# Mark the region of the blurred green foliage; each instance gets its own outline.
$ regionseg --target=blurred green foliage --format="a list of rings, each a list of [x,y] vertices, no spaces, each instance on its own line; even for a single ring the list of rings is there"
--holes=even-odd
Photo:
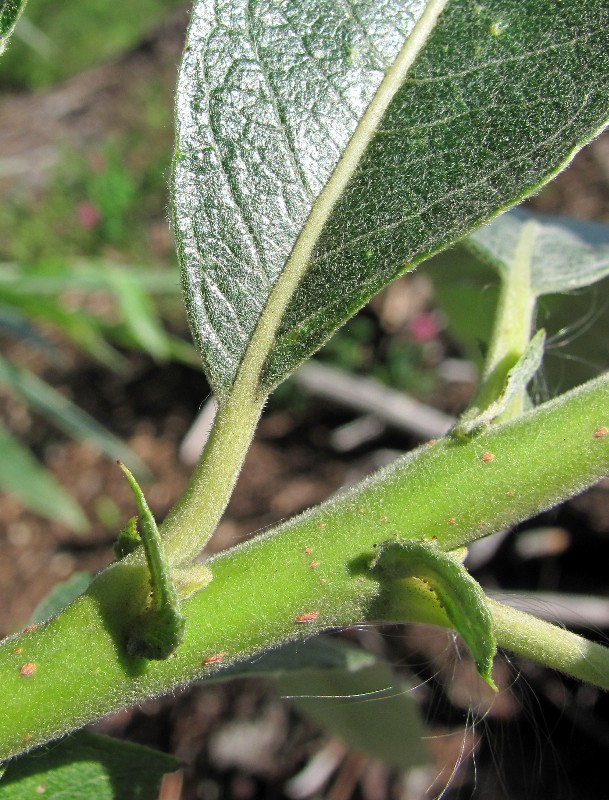
[[[146,34],[162,23],[168,10],[185,5],[181,0],[139,0],[135,3],[110,3],[105,0],[88,0],[86,7],[78,0],[29,0],[24,13],[16,28],[11,46],[4,55],[0,79],[0,88],[12,90],[43,89],[108,59],[138,44]]]

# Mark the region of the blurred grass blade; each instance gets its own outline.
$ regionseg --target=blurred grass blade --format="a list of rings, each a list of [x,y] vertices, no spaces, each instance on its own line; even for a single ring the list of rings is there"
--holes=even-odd
[[[139,346],[158,361],[164,361],[168,359],[170,350],[168,342],[168,337],[162,326],[150,297],[133,271],[129,272],[117,268],[107,269],[108,285],[113,289],[123,317],[124,323]]]
[[[111,459],[125,462],[141,475],[147,475],[149,471],[140,459],[126,445],[92,417],[39,378],[22,368],[17,367],[0,357],[0,384],[41,413],[67,434],[86,441]]]
[[[25,5],[26,0],[0,0],[0,55],[4,52],[5,48]]]
[[[104,261],[81,262],[77,261],[65,262],[61,261],[25,267],[8,264],[0,265],[0,302],[31,316],[33,320],[49,322],[61,330],[78,348],[112,369],[120,369],[126,366],[126,361],[108,341],[113,339],[120,345],[142,348],[159,362],[171,358],[172,347],[150,295],[178,296],[180,292],[179,280],[172,270],[163,271],[137,267],[127,267]],[[119,313],[120,320],[111,324],[100,316],[88,312],[84,303],[94,292],[111,296]],[[62,301],[65,292],[80,293],[83,300],[80,308],[69,307]]]
[[[66,291],[81,290],[87,293],[96,291],[113,290],[112,280],[108,277],[112,272],[118,270],[134,278],[148,294],[178,295],[181,290],[178,277],[173,270],[152,269],[140,266],[130,267],[103,260],[76,260],[67,262],[45,262],[25,267],[8,262],[0,263],[0,289],[5,288],[10,289],[22,295],[30,294],[55,296]]]
[[[27,449],[0,426],[0,488],[16,496],[26,508],[47,518],[61,523],[78,532],[85,532],[88,527],[88,522],[82,510],[76,502],[46,469],[41,466]]]
[[[0,283],[0,302],[22,317],[27,316],[32,321],[49,323],[56,327],[80,350],[111,369],[118,370],[126,366],[126,360],[107,340],[102,333],[105,325],[99,318],[80,310],[67,310],[53,298],[31,294],[7,291]],[[47,342],[47,348],[52,345],[61,358],[61,350],[47,338],[38,333],[38,347],[41,339]],[[28,328],[33,328],[32,323],[28,322]],[[19,330],[15,333],[19,337]]]

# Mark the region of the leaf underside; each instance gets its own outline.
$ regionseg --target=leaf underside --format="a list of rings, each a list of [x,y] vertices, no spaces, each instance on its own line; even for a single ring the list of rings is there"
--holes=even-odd
[[[26,0],[0,0],[0,55],[5,49],[9,38],[13,31],[18,19],[22,12],[25,5]]]
[[[426,4],[393,0],[364,0],[353,5],[340,0],[220,2],[200,0],[195,6],[178,88],[178,126],[174,173],[174,216],[190,322],[211,386],[221,401],[230,391],[263,312],[275,332],[261,356],[257,382],[266,392],[273,388],[377,291],[403,271],[450,244],[540,186],[605,125],[609,101],[608,8],[601,0],[571,6],[550,0],[503,0],[448,2],[410,68],[388,89],[386,71],[409,45],[408,38]],[[296,243],[310,244],[310,256],[293,290],[279,304],[274,289]],[[360,154],[352,152],[366,108],[387,93],[386,107]],[[326,212],[319,223],[319,197],[341,158],[352,161],[348,180],[337,192],[324,195]]]
[[[464,241],[464,246],[482,261],[490,266],[504,279],[509,272],[514,255],[525,225],[535,223],[535,231],[530,263],[531,277],[531,290],[536,296],[566,292],[592,284],[609,275],[609,225],[599,223],[539,214],[516,209],[477,231]]]

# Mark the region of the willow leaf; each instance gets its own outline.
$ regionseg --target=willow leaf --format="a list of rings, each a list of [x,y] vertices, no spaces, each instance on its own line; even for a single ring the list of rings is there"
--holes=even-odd
[[[513,266],[514,255],[522,238],[526,226],[533,226],[534,230],[530,261],[530,290],[535,297],[555,293],[567,292],[595,283],[609,275],[609,226],[605,224],[533,213],[517,209],[475,232],[463,242],[465,248],[491,267],[506,281]]]
[[[177,104],[178,126],[174,170],[174,217],[191,326],[213,388],[222,403],[238,379],[263,397],[381,287],[423,259],[451,244],[552,177],[607,122],[609,93],[609,10],[603,0],[574,5],[547,0],[428,0],[364,0],[355,4],[344,0],[197,0],[179,80]]]
[[[4,52],[5,48],[25,5],[26,0],[0,0],[0,55]]]

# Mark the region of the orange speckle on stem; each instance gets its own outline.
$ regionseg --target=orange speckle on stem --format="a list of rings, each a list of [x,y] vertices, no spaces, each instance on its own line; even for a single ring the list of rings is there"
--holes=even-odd
[[[326,527],[326,523],[324,522],[320,522],[318,525],[319,529],[324,529]]]
[[[515,496],[515,494],[514,490],[508,490],[507,495],[507,496],[511,498]]]
[[[492,452],[488,451],[481,456],[481,460],[485,463],[492,462],[490,461],[494,460],[495,456]]]
[[[309,555],[313,553],[313,548],[309,547],[305,547],[303,550],[303,552],[304,554]]]
[[[37,669],[37,665],[32,662],[27,662],[20,668],[20,672],[21,676],[25,677],[29,677],[35,673]]]
[[[20,647],[18,647],[14,649],[13,652],[14,655],[18,655],[22,653],[22,648]]]
[[[388,517],[385,515],[381,515],[379,519],[380,523],[384,523],[388,522]]]
[[[33,736],[29,734],[27,734],[22,737],[22,741],[24,744],[27,743],[32,740]]]
[[[217,663],[225,658],[225,652],[221,652],[210,656],[205,657],[202,662],[203,665],[209,665]]]
[[[594,432],[594,437],[598,439],[603,438],[609,434],[609,428],[608,428],[604,426],[599,426]]]
[[[327,580],[324,578],[320,578],[319,580],[319,584],[321,585],[325,585],[327,584]]]
[[[320,615],[320,611],[312,611],[300,615],[294,619],[294,622],[298,624],[303,624],[310,623],[316,620]]]
[[[456,522],[456,518],[454,517],[450,517],[448,521],[450,525],[454,525]]]
[[[309,563],[309,568],[314,569],[318,568],[320,566],[320,562],[314,560]]]
[[[24,633],[28,633],[33,631],[40,627],[39,624],[36,623],[26,626],[23,631]]]

